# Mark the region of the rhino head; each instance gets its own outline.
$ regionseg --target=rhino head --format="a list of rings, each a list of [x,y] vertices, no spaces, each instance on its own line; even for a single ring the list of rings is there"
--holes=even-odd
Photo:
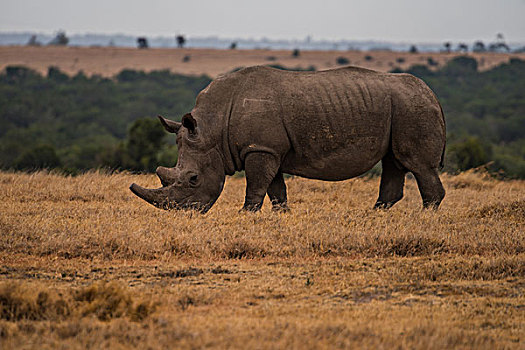
[[[204,213],[208,211],[218,198],[223,188],[225,177],[223,160],[217,142],[213,142],[213,135],[206,135],[206,130],[198,125],[192,114],[188,113],[182,118],[181,122],[172,121],[159,116],[161,123],[168,132],[175,133],[177,137],[178,155],[177,165],[173,168],[158,167],[156,173],[160,180],[163,187],[156,189],[146,189],[134,183],[130,186],[130,190],[136,195],[151,204],[162,209],[194,209]]]

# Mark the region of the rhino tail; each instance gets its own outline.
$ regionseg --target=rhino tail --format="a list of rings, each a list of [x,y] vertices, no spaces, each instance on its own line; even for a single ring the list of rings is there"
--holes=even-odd
[[[445,156],[446,144],[446,137],[445,135],[444,145],[443,143],[443,148],[439,165],[439,169],[442,170],[444,167]],[[441,112],[441,115],[443,120],[443,124],[446,131],[446,126],[444,114],[441,104],[438,101]]]
[[[441,171],[444,167],[445,153],[446,146],[446,142],[443,147],[443,149],[440,162],[439,164],[439,168]]]

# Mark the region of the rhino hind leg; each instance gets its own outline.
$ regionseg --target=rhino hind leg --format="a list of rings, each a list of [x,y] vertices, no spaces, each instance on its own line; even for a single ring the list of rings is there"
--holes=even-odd
[[[382,160],[382,171],[379,195],[378,199],[374,206],[377,209],[387,209],[393,206],[397,202],[403,198],[403,191],[405,180],[406,171],[394,158],[392,152],[389,152]]]
[[[289,211],[287,204],[287,197],[286,186],[283,175],[281,171],[279,171],[274,178],[270,184],[268,188],[267,193],[269,197],[272,204],[272,210],[277,211],[285,211],[283,212]]]
[[[242,210],[251,211],[255,212],[260,210],[262,206],[264,198],[272,182],[275,178],[281,165],[276,157],[270,153],[262,152],[251,152],[246,155],[245,161],[246,189],[245,203]]]
[[[416,178],[418,186],[423,202],[423,208],[437,209],[445,195],[445,191],[439,177],[439,173],[437,168],[430,168],[412,172]]]

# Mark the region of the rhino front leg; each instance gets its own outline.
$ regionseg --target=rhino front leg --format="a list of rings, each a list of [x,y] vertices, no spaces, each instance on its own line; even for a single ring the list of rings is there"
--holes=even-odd
[[[245,162],[245,171],[247,184],[246,189],[245,203],[242,209],[249,211],[259,211],[262,206],[264,198],[279,169],[280,165],[277,157],[269,153],[263,152],[251,152],[246,155]]]
[[[272,204],[272,210],[277,211],[289,211],[287,204],[287,198],[286,185],[281,171],[279,171],[274,178],[270,184],[268,188],[267,192]]]

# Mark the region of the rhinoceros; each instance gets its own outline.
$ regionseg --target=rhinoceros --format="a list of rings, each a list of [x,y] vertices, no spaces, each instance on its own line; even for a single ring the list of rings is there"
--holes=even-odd
[[[275,210],[287,210],[287,193],[283,173],[314,179],[333,181],[345,180],[361,175],[381,160],[382,172],[379,193],[375,208],[389,208],[402,198],[406,172],[411,172],[416,178],[424,207],[437,208],[445,195],[438,173],[443,164],[446,135],[444,115],[436,96],[423,81],[409,74],[384,73],[356,67],[348,67],[316,72],[301,72],[285,71],[257,65],[218,77],[197,95],[195,107],[178,122],[159,117],[161,123],[168,132],[175,133],[178,147],[178,161],[174,168],[159,167],[156,171],[163,187],[156,189],[146,189],[134,183],[130,188],[133,193],[159,208],[195,209],[204,213],[210,209],[222,191],[226,175],[245,170],[246,192],[243,210],[259,211],[267,193]]]

